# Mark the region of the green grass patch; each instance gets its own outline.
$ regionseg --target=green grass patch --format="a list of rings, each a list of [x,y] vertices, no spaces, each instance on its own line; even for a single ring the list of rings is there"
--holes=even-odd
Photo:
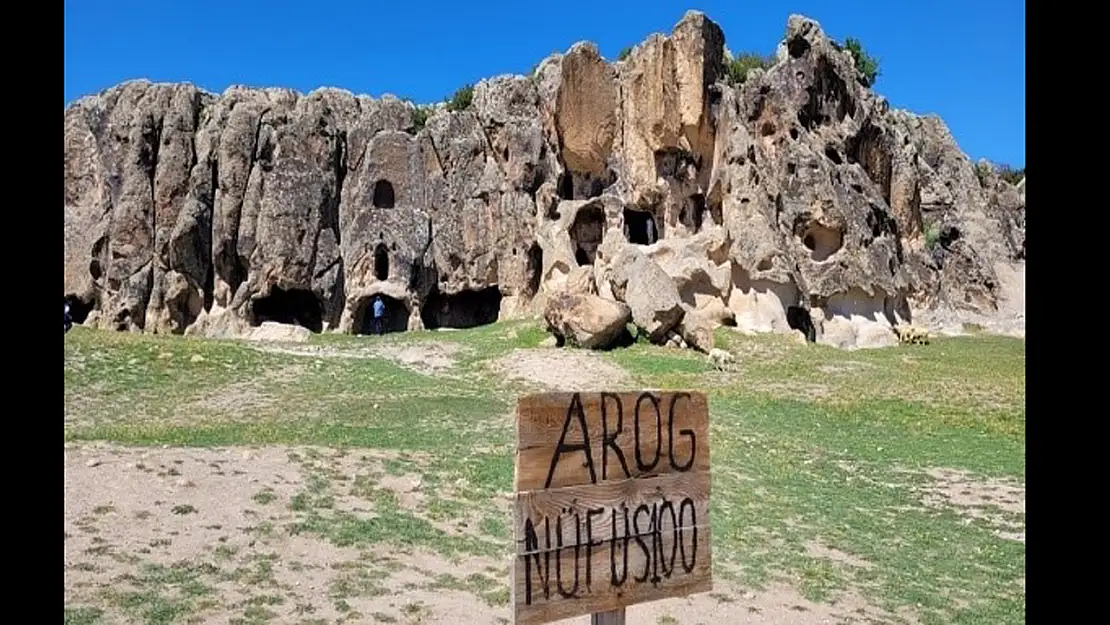
[[[716,372],[701,354],[640,344],[600,355],[626,370],[643,388],[702,389],[709,395],[713,468],[712,535],[716,575],[753,589],[786,580],[813,601],[830,601],[850,588],[880,607],[917,610],[925,623],[1023,622],[1025,543],[1002,537],[988,521],[970,519],[958,509],[924,505],[922,495],[931,468],[959,469],[979,480],[1025,481],[1025,341],[985,334],[933,340],[931,344],[849,352],[777,336],[748,336],[721,328],[716,343],[736,355],[734,370]],[[297,520],[269,531],[311,534],[345,547],[389,546],[397,555],[424,548],[452,559],[470,555],[502,559],[511,549],[511,517],[503,501],[513,484],[513,407],[518,386],[496,376],[488,364],[518,348],[536,348],[545,336],[537,324],[525,320],[454,332],[416,332],[383,337],[313,336],[308,346],[359,357],[305,356],[265,353],[246,343],[75,330],[66,336],[66,440],[198,446],[281,444],[394,451],[381,464],[386,476],[419,476],[421,505],[406,510],[374,473],[348,476],[349,493],[337,491],[340,478],[311,465],[304,490],[287,502]],[[139,622],[158,623],[185,617],[206,581],[172,569],[143,572],[149,582],[118,590],[111,603]],[[367,354],[368,346],[395,348],[431,344],[450,346],[454,365],[438,376]],[[482,577],[437,579],[437,587],[466,590],[499,607],[509,601],[504,578]],[[335,606],[348,605],[343,597],[379,593],[381,570],[349,575],[332,598]],[[261,560],[227,573],[242,583],[272,583],[272,562]],[[357,515],[336,509],[335,501],[347,493],[367,500],[371,512]],[[97,607],[69,606],[66,623],[98,622]],[[266,619],[270,605],[243,606],[239,619]],[[259,505],[275,505],[272,490],[252,495]],[[458,535],[442,530],[465,520],[470,529]],[[838,560],[813,549],[817,545],[844,555]],[[422,607],[413,603],[405,617],[421,614]],[[116,556],[106,548],[92,555]]]

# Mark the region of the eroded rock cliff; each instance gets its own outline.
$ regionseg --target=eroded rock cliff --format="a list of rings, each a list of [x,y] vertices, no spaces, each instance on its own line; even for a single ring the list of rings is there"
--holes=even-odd
[[[418,130],[414,106],[389,96],[375,99],[329,88],[302,95],[289,90],[232,88],[217,96],[188,85],[128,82],[65,109],[65,295],[86,324],[119,330],[234,335],[267,321],[294,323],[315,331],[365,332],[368,303],[376,293],[385,296],[394,330],[469,326],[508,317],[542,314],[549,299],[574,293],[619,301],[654,341],[677,340],[708,324],[727,324],[754,331],[800,331],[813,340],[845,347],[894,343],[891,325],[933,310],[992,314],[1003,297],[998,273],[1024,263],[1024,193],[996,176],[979,174],[940,120],[895,110],[864,86],[851,57],[804,16],[792,16],[773,67],[752,71],[740,87],[727,83],[723,32],[701,13],[689,12],[668,36],[652,35],[620,62],[607,62],[589,42],[545,59],[531,76],[503,76],[480,82],[466,111],[436,110]]]

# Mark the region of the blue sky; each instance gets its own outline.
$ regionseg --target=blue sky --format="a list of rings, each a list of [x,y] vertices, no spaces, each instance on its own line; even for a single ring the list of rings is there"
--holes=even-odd
[[[789,13],[801,13],[819,21],[828,35],[841,40],[854,35],[882,64],[876,88],[895,107],[941,115],[968,156],[1025,166],[1025,5],[1023,0],[934,0],[927,2],[853,0],[772,2],[717,0],[691,3],[657,0],[560,0],[556,2],[529,2],[519,0],[384,2],[378,0],[318,2],[275,0],[65,0],[65,103],[133,78],[189,82],[218,93],[231,84],[290,87],[305,92],[324,85],[377,96],[387,92],[426,103],[444,98],[460,85],[502,73],[527,73],[543,57],[581,40],[595,41],[604,56],[614,59],[622,48],[639,42],[652,32],[668,32],[689,8],[701,10],[723,27],[730,50],[772,52],[783,34]]]

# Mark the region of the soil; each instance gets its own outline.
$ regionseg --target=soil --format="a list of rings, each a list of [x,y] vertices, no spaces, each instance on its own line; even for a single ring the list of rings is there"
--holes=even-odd
[[[99,444],[67,444],[65,451],[65,600],[67,607],[92,606],[103,609],[104,622],[142,622],[151,616],[136,612],[128,597],[147,596],[146,610],[186,606],[188,623],[248,622],[263,613],[270,623],[328,623],[381,622],[438,624],[470,623],[491,625],[512,622],[506,594],[500,601],[487,601],[488,593],[507,592],[509,563],[493,557],[450,558],[424,547],[396,548],[384,543],[342,546],[314,533],[289,531],[306,515],[289,504],[316,480],[329,479],[335,510],[373,519],[375,505],[357,496],[360,475],[372,477],[375,488],[394,492],[401,508],[416,511],[425,503],[421,477],[385,466],[397,456],[382,453],[282,447],[240,448],[136,448]],[[753,593],[718,578],[713,592],[628,607],[628,622],[708,624],[742,621],[757,625],[864,623],[882,616],[853,594],[832,605],[813,604],[787,585]],[[478,524],[456,519],[435,526],[455,536]],[[811,549],[853,566],[868,565],[814,543]],[[443,584],[443,578],[484,580],[485,587],[467,588]],[[496,505],[508,512],[508,498],[498,498]],[[419,466],[422,459],[408,455],[403,461]],[[589,623],[588,615],[562,623]]]

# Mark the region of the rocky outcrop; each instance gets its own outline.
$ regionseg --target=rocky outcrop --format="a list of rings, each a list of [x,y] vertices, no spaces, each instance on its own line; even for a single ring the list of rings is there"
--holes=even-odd
[[[420,129],[414,105],[389,96],[375,99],[329,88],[303,95],[289,90],[232,88],[217,96],[188,85],[128,82],[65,109],[65,294],[79,320],[99,327],[133,331],[238,335],[267,321],[296,324],[312,331],[365,332],[369,301],[383,295],[391,330],[471,326],[513,316],[543,314],[550,299],[571,295],[603,298],[627,307],[640,330],[659,343],[676,336],[706,352],[712,348],[712,326],[724,324],[751,331],[800,331],[813,340],[843,347],[895,344],[894,326],[935,310],[989,314],[1001,305],[1000,272],[1024,263],[1024,192],[991,174],[981,176],[939,119],[895,110],[864,86],[851,58],[811,20],[792,15],[774,66],[751,72],[740,87],[726,83],[724,36],[719,27],[699,12],[688,12],[669,36],[653,34],[620,62],[608,62],[587,42],[545,59],[531,76],[502,76],[480,82],[466,111],[435,110]]]

